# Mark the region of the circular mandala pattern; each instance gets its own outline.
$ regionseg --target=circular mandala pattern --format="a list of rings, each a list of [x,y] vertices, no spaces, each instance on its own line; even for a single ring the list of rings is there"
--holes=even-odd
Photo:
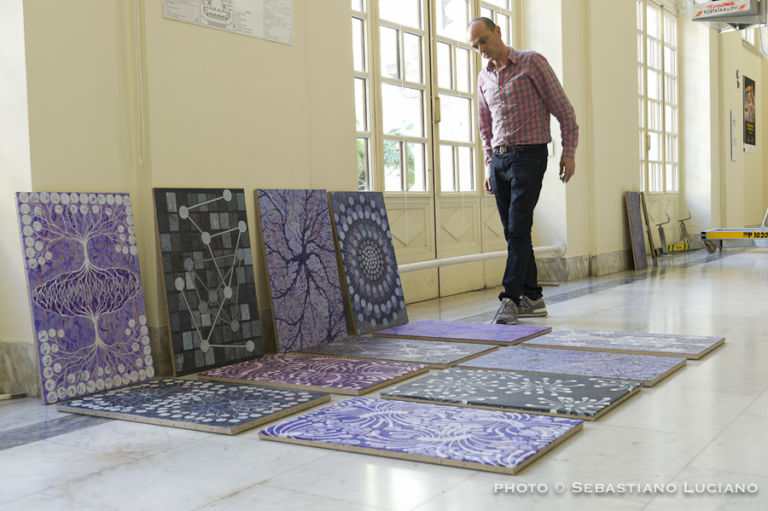
[[[388,221],[382,195],[378,193],[360,193],[338,192],[332,194],[338,237],[358,329],[362,334],[387,326],[401,324],[407,321],[404,298]]]

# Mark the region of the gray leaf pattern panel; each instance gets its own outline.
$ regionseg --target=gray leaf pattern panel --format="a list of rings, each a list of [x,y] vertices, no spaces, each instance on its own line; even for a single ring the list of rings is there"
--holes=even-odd
[[[632,332],[564,329],[554,331],[541,337],[522,343],[527,346],[626,352],[644,354],[660,354],[674,356],[683,356],[690,359],[699,359],[724,343],[724,337]]]
[[[550,414],[588,419],[595,419],[640,389],[641,383],[632,381],[497,371],[477,369],[452,368],[441,371],[437,371],[415,380],[403,383],[390,390],[381,392],[382,397],[396,399],[406,399],[439,403]]]
[[[459,365],[463,367],[579,376],[641,381],[645,386],[652,386],[686,364],[686,359],[675,357],[621,354],[615,353],[511,346],[501,348],[494,352],[481,356]]]
[[[320,447],[360,452],[505,473],[514,473],[552,447],[582,428],[582,420],[547,416],[365,398],[351,398],[299,416],[277,425],[267,427],[259,432],[259,438],[313,445]]]
[[[326,401],[329,395],[301,390],[278,389],[218,382],[207,382],[183,379],[166,378],[70,401],[58,406],[61,411],[114,418],[191,429],[230,434],[250,428]]]
[[[408,319],[392,238],[382,192],[331,192],[330,194],[340,252],[358,334],[368,333],[384,328],[407,323]]]
[[[332,343],[310,347],[301,352],[310,354],[368,359],[389,360],[427,364],[433,366],[447,366],[487,352],[494,348],[475,344],[392,338],[370,337],[351,337],[336,340]]]

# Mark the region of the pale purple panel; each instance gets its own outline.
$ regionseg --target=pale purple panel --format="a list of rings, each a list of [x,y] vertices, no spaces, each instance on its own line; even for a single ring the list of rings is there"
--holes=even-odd
[[[615,353],[510,346],[461,364],[459,366],[488,369],[507,370],[607,378],[625,379],[646,382],[652,382],[685,363],[685,359],[673,357],[621,354]]]
[[[518,343],[530,338],[538,336],[550,331],[552,327],[529,325],[505,325],[443,321],[422,320],[379,331],[376,334],[415,338],[426,338],[474,341],[505,345]]]
[[[128,194],[20,192],[16,194],[39,364],[44,402],[51,403],[150,379],[154,374],[139,269],[131,203]]]
[[[308,356],[289,354],[278,354],[202,372],[200,376],[217,379],[239,381],[270,382],[281,384],[299,385],[359,391],[423,369],[427,366],[417,364]]]
[[[577,349],[590,349],[614,351],[631,351],[641,353],[663,353],[671,355],[682,355],[692,358],[698,358],[724,341],[724,337],[700,336],[633,332],[586,330],[566,330],[555,330],[546,335],[525,343],[549,347],[559,347]]]
[[[474,464],[475,468],[504,469],[511,471],[557,442],[582,424],[580,420],[564,418],[398,401],[390,401],[366,398],[352,398],[299,416],[294,419],[260,430],[260,437],[267,439],[281,439],[315,443],[320,446],[330,447],[339,446],[379,450],[388,455],[415,456],[429,457],[442,464]]]
[[[324,190],[258,190],[257,194],[273,307],[279,352],[289,352],[320,344],[324,344],[347,335],[346,324],[327,196]]]

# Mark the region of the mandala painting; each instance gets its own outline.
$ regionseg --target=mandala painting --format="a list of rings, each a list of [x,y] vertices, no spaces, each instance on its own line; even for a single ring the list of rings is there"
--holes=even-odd
[[[144,305],[131,203],[128,194],[23,192],[16,195],[42,386],[43,401],[48,404],[151,379],[154,371]]]
[[[551,331],[551,327],[531,325],[508,325],[446,321],[421,320],[415,322],[379,331],[377,335],[414,338],[429,340],[451,340],[455,341],[502,345],[513,345],[544,334]]]
[[[646,386],[652,386],[675,371],[685,366],[687,360],[674,357],[635,355],[589,351],[582,351],[509,346],[460,364],[463,367],[564,375],[640,381]]]
[[[523,411],[573,417],[590,420],[596,419],[640,390],[642,384],[633,381],[522,373],[476,369],[451,368],[443,371],[437,371],[416,380],[400,384],[396,388],[380,393],[385,398],[421,401],[473,407]]]
[[[690,359],[700,359],[724,343],[724,337],[700,336],[669,334],[611,331],[583,330],[557,330],[549,334],[531,341],[526,341],[524,345],[565,349],[603,351],[636,354],[678,356]]]
[[[329,395],[311,392],[258,387],[250,385],[242,385],[181,379],[166,378],[74,400],[58,406],[59,411],[90,415],[226,434],[234,434],[331,400]]]
[[[236,189],[155,189],[155,203],[170,324],[174,374],[181,375],[257,357],[262,353],[261,327],[258,314],[244,192]]]
[[[305,349],[300,352],[318,355],[378,360],[387,360],[425,364],[435,368],[444,368],[488,352],[494,348],[490,346],[483,346],[465,343],[445,342],[427,342],[417,339],[384,338],[376,337],[357,337],[353,336],[337,340],[329,344],[320,345]]]
[[[352,306],[357,333],[364,334],[388,327],[408,323],[406,308],[382,192],[330,192],[340,251]]]
[[[575,419],[417,403],[363,398],[352,398],[302,415],[259,431],[259,438],[376,455],[513,474],[582,428],[582,421]]]
[[[321,357],[293,354],[278,354],[225,367],[208,370],[198,375],[201,379],[250,384],[261,384],[279,387],[324,391],[342,394],[359,395],[425,372],[429,369],[423,365],[393,362]]]
[[[327,195],[324,190],[257,190],[257,200],[260,214],[263,244],[269,280],[276,336],[279,352],[289,352],[320,344],[324,344],[347,335],[346,324]]]

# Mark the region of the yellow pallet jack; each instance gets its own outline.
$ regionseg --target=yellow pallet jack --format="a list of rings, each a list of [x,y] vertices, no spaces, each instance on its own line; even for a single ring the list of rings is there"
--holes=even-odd
[[[713,243],[717,242],[721,251],[723,247],[723,241],[728,240],[768,239],[768,211],[767,209],[761,225],[756,228],[723,228],[706,230],[701,232],[701,239],[707,242]]]

